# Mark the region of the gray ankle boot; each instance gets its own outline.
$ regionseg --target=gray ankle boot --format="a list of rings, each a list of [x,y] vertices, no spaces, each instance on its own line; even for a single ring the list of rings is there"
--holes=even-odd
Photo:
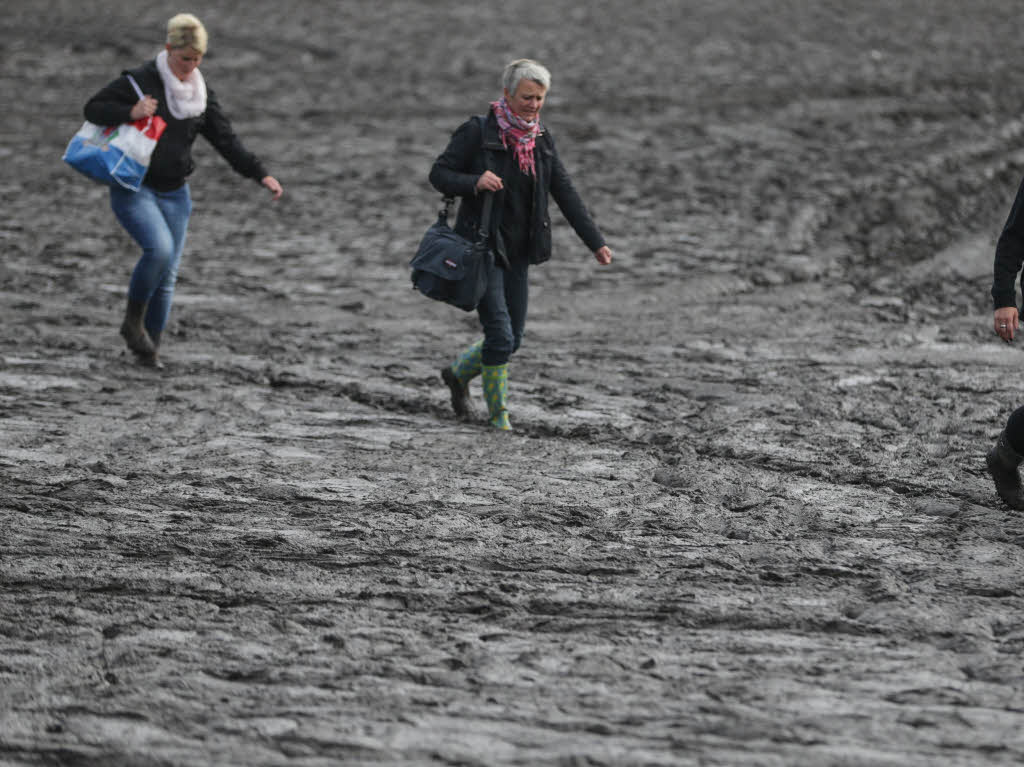
[[[145,304],[128,298],[125,317],[121,327],[120,332],[130,350],[139,355],[155,356],[155,347],[143,324],[146,307]]]
[[[997,493],[1004,502],[1012,508],[1018,510],[1024,510],[1024,493],[1018,468],[1024,460],[1010,445],[1005,436],[1005,432],[1001,432],[995,445],[986,455],[986,462],[988,470],[994,480]]]

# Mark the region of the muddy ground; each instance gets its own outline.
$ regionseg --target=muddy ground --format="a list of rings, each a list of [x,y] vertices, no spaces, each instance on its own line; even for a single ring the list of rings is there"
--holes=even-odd
[[[1024,758],[1024,520],[997,502],[982,457],[1021,396],[1021,352],[991,335],[989,289],[993,246],[1024,169],[1019,5],[1011,0],[820,3],[773,0],[551,2],[191,3],[212,33],[204,71],[245,138],[287,188],[277,205],[199,141],[191,228],[161,372],[132,365],[116,334],[135,249],[110,214],[105,193],[59,162],[86,98],[120,71],[156,53],[168,4],[7,0],[0,27],[0,765],[1018,765]],[[453,419],[437,371],[477,331],[476,318],[411,293],[405,264],[438,205],[425,175],[453,128],[495,96],[501,65],[519,55],[543,59],[556,78],[544,116],[617,258],[599,269],[555,211],[556,259],[535,271],[526,341],[511,367],[511,436]]]

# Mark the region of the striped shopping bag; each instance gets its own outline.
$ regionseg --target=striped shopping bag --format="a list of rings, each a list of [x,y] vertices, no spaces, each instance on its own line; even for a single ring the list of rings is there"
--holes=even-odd
[[[166,127],[165,121],[158,115],[128,123],[112,126],[102,126],[86,121],[70,141],[63,156],[65,162],[91,179],[109,185],[115,183],[133,191],[138,190],[147,171],[151,154]],[[129,74],[128,78],[141,99],[144,95],[135,81]]]

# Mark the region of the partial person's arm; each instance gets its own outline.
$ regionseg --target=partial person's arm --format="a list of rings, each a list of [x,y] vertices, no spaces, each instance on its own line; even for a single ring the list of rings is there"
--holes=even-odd
[[[1021,182],[1009,215],[996,245],[995,254],[993,283],[991,291],[995,309],[1007,307],[1016,307],[1015,283],[1024,261],[1024,181]]]
[[[996,245],[991,293],[995,311],[993,322],[995,333],[1008,342],[1012,341],[1019,326],[1015,287],[1018,275],[1024,262],[1024,180],[1019,187],[1011,210]]]
[[[548,138],[551,143],[553,156],[550,194],[575,232],[589,249],[596,254],[606,248],[606,244],[602,234],[582,200],[571,180],[554,147],[553,137],[548,133]],[[610,262],[610,249],[606,254]],[[598,256],[599,261],[605,262]]]
[[[235,133],[230,122],[212,91],[208,89],[205,117],[200,132],[238,174],[265,184],[263,180],[269,176],[263,164],[255,154],[246,149]]]
[[[132,121],[132,112],[133,108],[139,100],[135,91],[126,77],[121,76],[108,84],[89,99],[84,108],[84,116],[87,121],[104,126],[113,126]]]

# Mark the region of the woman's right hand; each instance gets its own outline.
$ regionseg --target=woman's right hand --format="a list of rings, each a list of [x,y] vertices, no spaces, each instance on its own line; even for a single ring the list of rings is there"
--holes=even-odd
[[[1002,339],[1008,343],[1012,341],[1019,326],[1018,310],[1014,307],[1003,307],[996,310],[994,316],[994,330]]]
[[[487,169],[477,180],[476,187],[476,192],[487,191],[495,192],[503,189],[503,183],[501,178]]]
[[[150,96],[145,96],[133,106],[130,113],[130,120],[134,121],[153,116],[156,112],[158,104],[157,100]]]

